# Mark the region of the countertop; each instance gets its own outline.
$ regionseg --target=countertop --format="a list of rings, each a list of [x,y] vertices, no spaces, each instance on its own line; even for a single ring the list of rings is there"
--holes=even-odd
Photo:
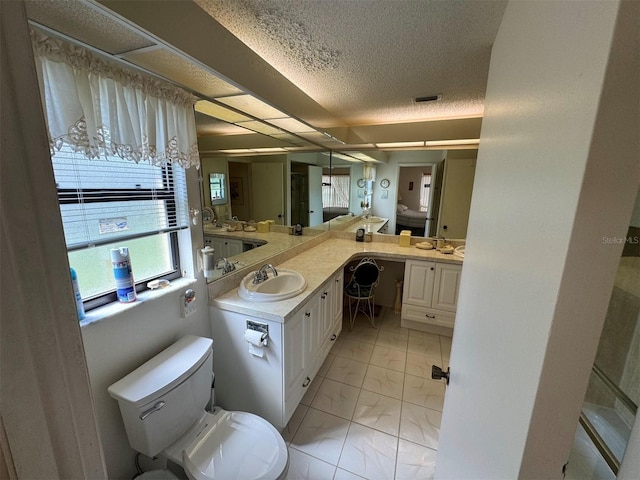
[[[420,250],[413,245],[409,247],[400,247],[396,242],[356,242],[350,239],[330,238],[274,266],[300,272],[307,281],[307,288],[303,293],[286,300],[275,302],[252,302],[239,297],[237,287],[211,300],[211,305],[222,310],[228,310],[282,323],[293,316],[320,288],[332,275],[340,270],[353,259],[368,256],[380,259],[403,262],[408,259],[429,260],[441,263],[462,264],[462,259],[451,254],[443,254],[435,250]]]
[[[364,219],[359,219],[361,220],[355,222],[351,225],[344,229],[344,231],[355,233],[359,228],[363,228],[367,232],[371,232],[375,233],[380,231],[388,223],[389,219],[387,218],[378,217],[382,221],[374,223],[366,223]]]

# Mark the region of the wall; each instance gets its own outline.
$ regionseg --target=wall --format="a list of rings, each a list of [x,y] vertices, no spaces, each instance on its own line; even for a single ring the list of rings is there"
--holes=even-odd
[[[509,2],[493,48],[463,269],[450,363],[451,377],[444,406],[436,471],[436,479],[560,479],[569,455],[622,246],[606,244],[602,236],[625,235],[640,180],[638,137],[640,130],[640,66],[637,46],[639,3],[613,2]]]

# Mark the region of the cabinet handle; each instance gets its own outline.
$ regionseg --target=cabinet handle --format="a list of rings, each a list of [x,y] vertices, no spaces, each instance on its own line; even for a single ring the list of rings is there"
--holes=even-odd
[[[430,270],[433,271],[434,269],[434,267],[430,267]]]
[[[305,387],[306,387],[310,384],[311,380],[309,377],[306,377],[305,381],[304,381],[302,386]]]
[[[311,315],[311,313],[310,312],[306,312],[305,315],[306,317],[310,317]]]
[[[335,335],[334,333],[330,339],[331,341],[335,341],[337,337],[336,333]]]
[[[325,299],[327,296],[327,292],[326,292],[322,294],[321,297],[323,299]]]
[[[431,319],[435,319],[437,317],[434,315],[425,314],[426,317]]]

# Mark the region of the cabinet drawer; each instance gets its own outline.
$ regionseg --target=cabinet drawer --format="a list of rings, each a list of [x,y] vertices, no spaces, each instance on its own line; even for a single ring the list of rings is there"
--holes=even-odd
[[[455,315],[454,313],[443,312],[431,309],[405,304],[403,303],[401,317],[404,319],[418,322],[428,324],[445,327],[452,328],[454,327]]]

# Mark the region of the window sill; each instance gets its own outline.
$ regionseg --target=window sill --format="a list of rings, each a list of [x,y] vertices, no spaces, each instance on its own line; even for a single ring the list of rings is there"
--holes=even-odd
[[[170,282],[170,285],[164,288],[152,290],[148,290],[138,293],[136,302],[124,303],[114,302],[92,310],[86,313],[85,318],[80,321],[80,328],[84,327],[94,323],[102,321],[138,307],[166,295],[171,294],[189,287],[197,283],[197,279],[193,278],[179,278]]]

